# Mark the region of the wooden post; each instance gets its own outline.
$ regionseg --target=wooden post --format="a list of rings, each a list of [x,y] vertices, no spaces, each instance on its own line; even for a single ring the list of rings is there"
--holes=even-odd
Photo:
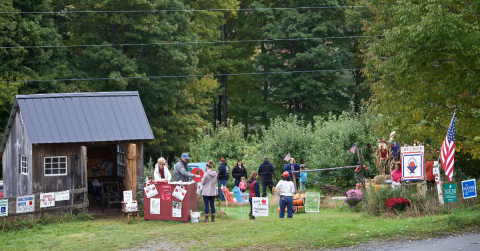
[[[125,156],[126,162],[126,168],[125,172],[126,180],[126,190],[132,190],[132,193],[136,194],[137,186],[136,164],[136,144],[133,144],[129,143],[127,151]]]
[[[360,181],[362,188],[362,192],[365,193],[366,191],[365,180],[363,164],[362,150],[361,148],[357,148],[357,152],[358,158],[360,169]]]

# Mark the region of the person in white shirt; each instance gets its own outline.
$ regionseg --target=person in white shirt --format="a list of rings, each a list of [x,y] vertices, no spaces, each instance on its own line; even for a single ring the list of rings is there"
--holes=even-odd
[[[171,174],[168,169],[167,164],[164,158],[162,157],[157,160],[158,163],[155,165],[154,176],[155,180],[158,181],[166,180],[167,181],[171,181]]]
[[[292,218],[293,216],[292,212],[293,202],[293,195],[295,191],[294,185],[290,178],[288,170],[283,173],[283,179],[279,181],[277,185],[276,186],[277,192],[279,192],[280,196],[279,203],[280,207],[279,218],[284,218],[285,211],[285,207],[287,207],[287,218]]]

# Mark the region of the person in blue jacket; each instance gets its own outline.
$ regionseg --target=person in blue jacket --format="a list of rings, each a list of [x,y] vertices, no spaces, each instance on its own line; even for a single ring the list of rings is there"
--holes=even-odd
[[[296,162],[294,158],[291,158],[290,160],[290,164],[286,164],[284,167],[284,171],[288,171],[289,173],[289,177],[292,177],[292,181],[294,176],[292,176],[292,170],[294,171],[300,171],[300,167],[299,166]],[[298,172],[296,174],[295,172],[296,189],[298,192],[299,182],[300,173]]]
[[[301,164],[300,167],[300,191],[302,191],[306,192],[307,173],[306,171],[305,173],[306,167],[305,169],[305,164]]]

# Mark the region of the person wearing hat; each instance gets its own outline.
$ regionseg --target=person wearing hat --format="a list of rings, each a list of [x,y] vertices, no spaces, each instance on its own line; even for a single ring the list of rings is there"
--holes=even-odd
[[[221,190],[222,187],[226,187],[228,182],[229,176],[229,168],[224,158],[223,158],[219,161],[221,162],[219,167],[218,168],[218,173],[219,187],[218,187],[221,201],[225,201],[225,198],[222,191]]]
[[[189,182],[189,178],[193,178],[194,177],[199,178],[200,176],[201,175],[196,175],[189,172],[188,171],[188,165],[189,155],[186,153],[182,153],[181,157],[178,160],[176,166],[175,164],[174,177],[174,181],[176,181]]]
[[[283,176],[282,180],[280,180],[276,186],[276,188],[280,195],[279,204],[280,210],[279,214],[279,218],[284,218],[285,210],[285,206],[287,209],[287,218],[292,218],[293,216],[292,210],[293,204],[293,194],[295,191],[294,185],[291,179],[288,171],[283,172]]]

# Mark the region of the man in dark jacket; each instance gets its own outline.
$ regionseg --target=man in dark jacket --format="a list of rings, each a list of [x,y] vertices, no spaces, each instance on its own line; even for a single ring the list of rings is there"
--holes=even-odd
[[[267,185],[269,189],[272,194],[273,182],[274,168],[272,164],[268,161],[268,157],[266,155],[264,158],[264,162],[259,166],[258,173],[259,174],[261,178],[262,188],[263,192],[262,193],[262,197],[266,197],[267,193],[266,187],[267,189]]]
[[[226,161],[225,163],[225,159],[222,158],[220,161],[221,163],[219,167],[218,168],[218,172],[219,188],[218,186],[221,201],[225,201],[225,198],[222,191],[221,190],[222,186],[226,187],[228,182],[229,176],[229,166],[228,168]]]

